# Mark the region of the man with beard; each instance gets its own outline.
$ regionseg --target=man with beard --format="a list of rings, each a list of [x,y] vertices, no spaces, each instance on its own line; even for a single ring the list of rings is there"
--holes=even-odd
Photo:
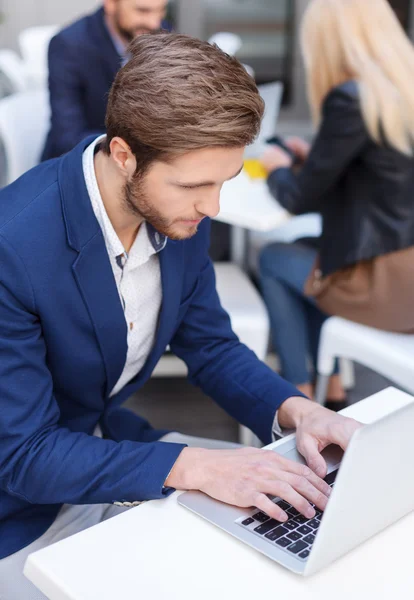
[[[169,27],[163,20],[166,16],[168,0],[104,0],[103,6],[96,12],[77,21],[61,31],[52,39],[49,49],[49,85],[51,112],[51,125],[41,160],[57,157],[70,150],[85,137],[92,134],[103,133],[107,100],[109,91],[118,70],[128,59],[127,46],[136,36]]]
[[[288,517],[268,496],[281,496],[309,519],[326,506],[330,489],[322,478],[327,472],[321,449],[333,442],[345,448],[358,424],[308,400],[264,364],[236,338],[216,293],[213,266],[208,255],[210,218],[218,213],[221,186],[242,170],[244,148],[258,133],[264,106],[254,82],[238,61],[211,45],[184,35],[162,34],[137,36],[130,48],[131,59],[118,73],[109,97],[106,122],[108,135],[85,139],[66,155],[39,165],[0,193],[0,594],[1,600],[44,599],[22,575],[26,555],[146,500],[166,498],[174,489],[196,489],[238,507],[256,506],[282,522]],[[153,429],[146,420],[120,406],[147,381],[167,345],[187,363],[190,380],[268,444],[281,428],[297,428],[297,444],[310,468],[290,461],[273,452]]]

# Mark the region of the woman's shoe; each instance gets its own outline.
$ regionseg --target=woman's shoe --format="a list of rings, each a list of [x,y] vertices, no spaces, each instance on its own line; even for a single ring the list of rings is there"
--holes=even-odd
[[[328,409],[336,412],[340,411],[350,405],[347,398],[344,398],[346,399],[340,401],[332,400],[327,399],[324,404],[325,408],[329,408]]]

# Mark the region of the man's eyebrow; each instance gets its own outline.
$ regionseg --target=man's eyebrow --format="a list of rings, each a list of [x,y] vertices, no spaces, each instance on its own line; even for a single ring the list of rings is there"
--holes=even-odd
[[[174,184],[181,187],[196,188],[211,186],[216,184],[217,183],[212,181],[196,182],[180,182],[178,181],[173,183],[176,183]],[[231,180],[235,178],[240,174],[243,169],[243,165],[242,165],[238,172],[228,179],[227,181]]]

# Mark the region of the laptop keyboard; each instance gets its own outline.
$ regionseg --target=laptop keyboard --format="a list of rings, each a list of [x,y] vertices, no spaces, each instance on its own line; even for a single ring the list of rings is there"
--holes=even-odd
[[[257,535],[261,536],[270,543],[274,543],[287,552],[295,555],[301,560],[306,560],[310,553],[317,532],[321,522],[322,512],[312,504],[316,512],[315,518],[309,519],[306,518],[287,502],[283,500],[278,500],[274,502],[288,514],[289,518],[287,522],[282,523],[272,518],[260,511],[253,513],[251,517],[238,521],[243,526]],[[333,488],[338,469],[336,470],[327,475],[325,481]]]

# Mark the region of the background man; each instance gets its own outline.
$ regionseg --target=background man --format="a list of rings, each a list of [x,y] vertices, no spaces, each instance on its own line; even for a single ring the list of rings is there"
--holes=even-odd
[[[105,133],[105,116],[108,93],[118,70],[127,60],[127,46],[136,36],[169,27],[164,20],[166,15],[168,0],[104,0],[103,6],[96,12],[79,20],[62,30],[52,39],[49,49],[49,84],[51,111],[51,127],[43,153],[42,160],[58,156],[70,150],[85,137],[91,134]]]

